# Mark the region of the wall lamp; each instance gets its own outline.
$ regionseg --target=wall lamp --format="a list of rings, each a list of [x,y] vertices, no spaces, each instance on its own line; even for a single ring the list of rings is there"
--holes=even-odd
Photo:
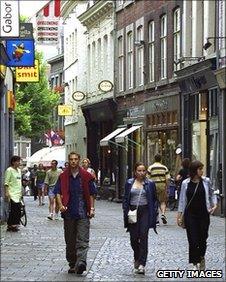
[[[137,47],[144,45],[145,43],[145,41],[143,40],[137,40],[134,42],[135,46],[139,46]]]
[[[206,38],[207,42],[204,44],[203,49],[206,50],[212,46],[212,43],[208,40],[213,39],[226,39],[226,37],[208,37]]]

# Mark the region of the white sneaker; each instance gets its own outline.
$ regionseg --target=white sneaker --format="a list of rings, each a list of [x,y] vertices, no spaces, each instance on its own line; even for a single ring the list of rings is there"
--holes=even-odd
[[[58,220],[59,218],[59,214],[57,212],[55,215],[55,220]]]
[[[139,263],[136,261],[134,263],[134,269],[133,270],[134,274],[138,274]]]
[[[193,270],[200,270],[200,263],[196,263],[198,264],[193,265]]]
[[[47,218],[51,220],[53,220],[53,214],[51,212],[50,214]]]
[[[143,274],[144,276],[145,272],[145,269],[143,265],[140,265],[138,268],[138,272],[136,273],[141,274]]]

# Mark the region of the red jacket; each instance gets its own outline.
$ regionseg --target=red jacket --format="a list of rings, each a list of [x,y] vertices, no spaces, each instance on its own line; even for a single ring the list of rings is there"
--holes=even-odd
[[[89,213],[91,208],[90,196],[89,187],[89,182],[94,179],[92,175],[81,167],[79,167],[79,174],[81,177],[81,184],[83,192],[83,194],[86,204],[87,208],[87,212]],[[70,183],[69,179],[70,179],[71,172],[70,168],[68,169],[67,169],[62,173],[61,173],[59,177],[60,181],[60,186],[62,203],[66,208],[67,206],[69,201],[70,195],[69,183]]]

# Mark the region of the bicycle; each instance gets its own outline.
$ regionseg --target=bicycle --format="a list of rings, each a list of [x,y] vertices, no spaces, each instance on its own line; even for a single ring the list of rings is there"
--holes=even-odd
[[[20,223],[24,226],[28,225],[27,224],[27,218],[25,206],[24,200],[22,197],[21,202],[21,212]]]

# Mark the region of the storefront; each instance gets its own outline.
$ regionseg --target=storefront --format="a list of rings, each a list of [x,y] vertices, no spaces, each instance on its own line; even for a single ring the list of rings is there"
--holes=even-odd
[[[175,152],[177,147],[180,142],[180,134],[179,130],[180,118],[180,101],[178,93],[163,95],[156,97],[154,97],[145,102],[146,125],[145,129],[146,141],[146,161],[148,165],[152,164],[154,161],[154,156],[159,152],[162,156],[162,163],[167,166],[170,172],[174,177],[177,172],[178,168],[178,157]]]
[[[182,132],[182,148],[183,156],[191,158],[192,160],[197,159],[201,161],[204,165],[204,171],[212,180],[216,188],[218,182],[217,175],[219,168],[219,159],[220,155],[219,148],[220,144],[219,139],[219,91],[216,79],[213,71],[215,68],[216,59],[211,59],[192,65],[177,72],[178,80],[181,91],[182,99],[182,128],[185,128]]]
[[[86,121],[87,133],[87,155],[91,162],[92,166],[96,172],[99,176],[99,181],[100,185],[107,181],[111,184],[115,183],[114,174],[114,165],[115,152],[113,147],[109,146],[100,146],[100,140],[106,136],[113,131],[114,121],[116,110],[116,105],[113,99],[109,99],[96,103],[88,105],[82,106],[82,110]]]

